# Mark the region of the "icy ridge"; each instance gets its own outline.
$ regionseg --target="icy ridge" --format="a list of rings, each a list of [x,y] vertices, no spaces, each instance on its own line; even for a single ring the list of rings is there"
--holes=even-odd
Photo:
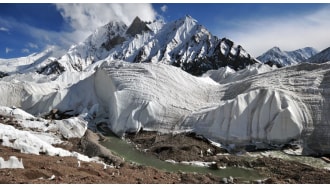
[[[39,53],[34,53],[28,56],[24,57],[8,59],[0,59],[0,72],[4,72],[10,75],[18,73],[38,72],[39,70],[53,62],[57,60],[55,59],[61,56],[65,53],[63,50],[58,47],[54,46],[51,46]]]
[[[329,61],[330,61],[330,47],[329,47],[325,49],[315,55],[310,57],[310,58],[306,60],[307,62],[316,63],[323,63]]]

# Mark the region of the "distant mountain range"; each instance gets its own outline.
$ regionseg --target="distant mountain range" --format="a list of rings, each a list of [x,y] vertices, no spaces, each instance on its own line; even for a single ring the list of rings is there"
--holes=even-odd
[[[293,65],[305,62],[314,63],[323,63],[329,61],[330,61],[330,47],[329,47],[325,49],[320,52],[317,50],[311,47],[307,47],[299,49],[292,51],[283,51],[279,48],[277,47],[273,47],[263,54],[261,56],[257,57],[257,59],[264,63],[271,65],[275,65],[279,67]]]
[[[304,62],[311,57],[318,53],[319,52],[315,49],[311,47],[307,47],[300,49],[299,49],[292,51],[283,51],[278,47],[274,47],[269,50],[257,58],[259,60],[264,63],[268,63],[277,65],[278,66],[283,66],[294,65],[299,63]]]
[[[319,53],[315,48],[307,47],[292,51],[283,51],[277,47],[272,48],[257,58],[252,57],[241,45],[237,45],[228,38],[219,38],[211,34],[204,26],[199,24],[196,20],[189,16],[186,16],[173,22],[165,23],[160,20],[149,22],[145,22],[136,17],[129,26],[119,21],[112,21],[105,25],[98,28],[88,37],[83,41],[76,45],[71,46],[68,52],[58,48],[50,48],[43,52],[25,57],[9,59],[0,59],[0,78],[13,73],[35,72],[46,75],[53,74],[60,74],[64,71],[82,71],[91,66],[95,66],[105,60],[121,60],[134,63],[163,63],[179,67],[190,74],[196,75],[200,75],[209,70],[227,66],[235,70],[243,69],[247,66],[256,63],[265,63],[271,65],[275,65],[279,67],[297,64],[303,62],[321,63],[330,60],[330,47]]]

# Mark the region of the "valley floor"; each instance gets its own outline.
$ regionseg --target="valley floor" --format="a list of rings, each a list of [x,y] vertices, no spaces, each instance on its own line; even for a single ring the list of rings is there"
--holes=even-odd
[[[113,168],[106,168],[101,164],[89,162],[79,162],[75,157],[64,157],[40,155],[23,154],[11,148],[0,146],[0,150],[2,157],[6,160],[11,156],[15,156],[23,159],[24,169],[0,169],[0,183],[103,183],[129,183],[133,184],[138,183],[225,183],[224,179],[210,174],[185,173],[181,172],[172,173],[159,170],[149,167],[123,162]],[[127,138],[142,149],[150,149],[146,152],[153,155],[161,159],[171,159],[177,161],[181,161],[185,160],[190,161],[196,160],[201,161],[216,161],[218,166],[241,166],[257,170],[265,179],[252,181],[251,183],[330,183],[330,171],[323,169],[318,169],[307,165],[292,161],[286,161],[281,159],[270,157],[252,157],[233,155],[218,155],[225,152],[219,149],[216,149],[204,140],[195,136],[190,134],[170,135],[161,135],[151,132],[143,132],[137,135],[128,135]],[[61,147],[70,150],[78,150],[81,144],[79,139],[74,139],[69,141]],[[214,153],[203,156],[199,153],[201,149],[209,149]],[[234,178],[233,183],[248,183],[238,178]]]

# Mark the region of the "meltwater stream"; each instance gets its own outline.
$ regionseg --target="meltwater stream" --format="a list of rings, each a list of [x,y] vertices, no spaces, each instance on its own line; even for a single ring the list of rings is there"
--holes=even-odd
[[[262,179],[262,177],[254,170],[242,168],[234,167],[230,167],[223,169],[214,170],[207,167],[203,167],[191,165],[186,165],[178,163],[171,163],[160,160],[155,157],[146,154],[135,149],[132,145],[121,139],[111,134],[107,134],[106,137],[108,139],[100,143],[100,144],[104,146],[116,154],[123,158],[127,161],[133,162],[141,165],[150,166],[162,170],[172,172],[179,172],[177,171],[186,172],[193,172],[205,174],[209,173],[221,177],[227,177],[231,176],[235,178],[239,178],[240,180],[244,180],[248,181]]]

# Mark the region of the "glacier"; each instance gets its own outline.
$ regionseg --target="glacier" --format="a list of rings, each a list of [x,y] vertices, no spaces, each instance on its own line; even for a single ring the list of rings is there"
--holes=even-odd
[[[322,154],[330,152],[329,137],[328,131],[330,127],[328,123],[329,99],[330,63],[318,64],[311,64],[307,63],[278,69],[260,64],[255,64],[236,72],[227,67],[209,71],[202,76],[196,77],[176,67],[160,63],[132,63],[108,60],[96,63],[90,71],[82,72],[64,72],[55,79],[51,79],[38,82],[21,79],[13,79],[8,77],[0,79],[0,104],[7,107],[14,106],[35,115],[42,115],[54,109],[69,111],[73,114],[81,114],[82,123],[88,122],[88,127],[92,127],[101,122],[106,122],[111,130],[118,136],[122,136],[129,132],[138,132],[142,129],[170,133],[192,131],[216,142],[226,145],[234,144],[238,146],[254,144],[276,145],[288,143],[293,140],[302,140],[305,154]],[[27,114],[21,117],[32,117]],[[77,123],[74,119],[71,123]]]

